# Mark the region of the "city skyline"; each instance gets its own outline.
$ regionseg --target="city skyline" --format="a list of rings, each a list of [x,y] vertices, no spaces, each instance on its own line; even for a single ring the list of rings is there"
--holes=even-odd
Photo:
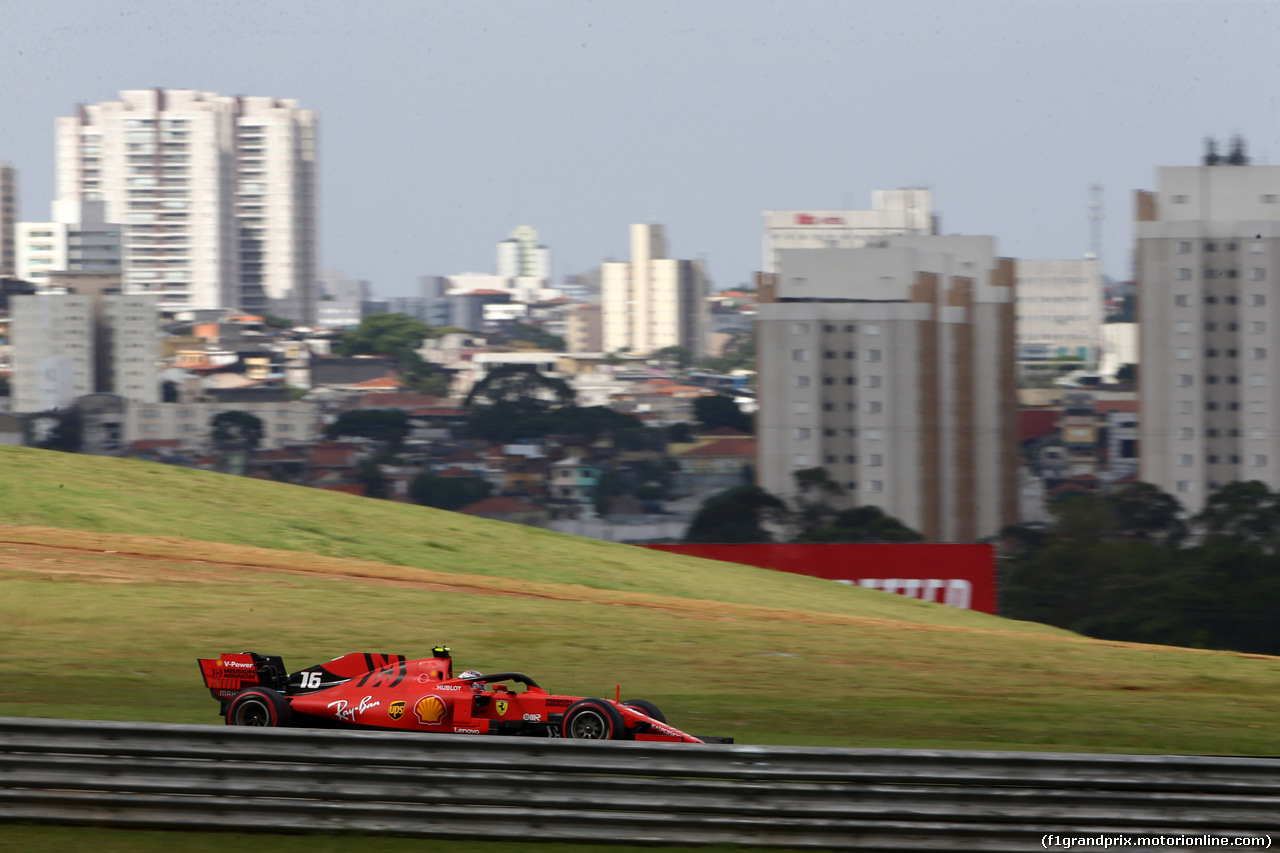
[[[0,31],[0,63],[10,84],[0,96],[0,157],[19,170],[20,219],[42,219],[54,196],[54,121],[80,105],[109,100],[125,89],[165,87],[295,99],[319,114],[320,267],[371,281],[378,295],[411,295],[419,276],[491,271],[494,243],[520,224],[534,226],[553,253],[556,278],[627,257],[626,224],[658,221],[670,230],[674,257],[705,258],[709,277],[719,289],[746,283],[761,267],[761,213],[773,209],[866,209],[873,190],[918,186],[932,188],[943,234],[991,234],[1001,255],[1029,259],[1078,259],[1091,249],[1088,186],[1105,185],[1102,257],[1108,276],[1129,277],[1133,191],[1152,188],[1158,166],[1196,165],[1206,136],[1244,136],[1255,163],[1280,162],[1280,109],[1246,83],[1275,78],[1273,42],[1280,8],[1256,3],[725,3],[597,6],[586,2],[451,5],[430,3],[223,4],[215,21],[194,5],[139,1],[124,9],[66,4],[10,4]]]

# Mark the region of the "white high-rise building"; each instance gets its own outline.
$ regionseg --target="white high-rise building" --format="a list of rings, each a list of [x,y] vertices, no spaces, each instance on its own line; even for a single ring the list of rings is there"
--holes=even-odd
[[[48,284],[53,273],[61,271],[88,271],[120,274],[122,267],[121,225],[104,221],[104,201],[54,201],[52,219],[48,222],[19,222],[16,230],[18,246],[17,261],[17,277],[38,284]]]
[[[771,210],[764,213],[764,271],[778,272],[779,251],[789,249],[830,248],[859,248],[880,237],[898,235],[931,235],[937,233],[937,219],[935,215],[931,190],[924,188],[873,191],[873,210]]]
[[[1019,359],[1046,359],[1063,356],[1079,359],[1091,368],[1097,365],[1101,353],[1104,316],[1103,287],[1099,262],[1092,258],[1075,260],[1020,260],[1016,262]]]
[[[159,401],[158,344],[159,323],[155,296],[122,294],[119,273],[75,272],[52,273],[49,285],[66,292],[12,297],[10,301],[13,353],[13,410],[22,414],[71,407],[80,396],[93,393],[114,393],[131,402],[152,403]]]
[[[601,304],[602,344],[606,352],[626,351],[635,354],[647,354],[667,347],[678,346],[687,349],[696,357],[705,352],[706,308],[706,283],[701,261],[669,259],[663,226],[656,224],[636,224],[631,226],[632,261],[628,262],[608,262],[602,265]]]
[[[123,257],[126,292],[155,294],[163,310],[224,308],[279,315],[301,323],[314,323],[317,240],[316,207],[316,113],[299,108],[297,101],[260,97],[228,97],[200,91],[155,89],[121,91],[120,100],[81,106],[76,115],[57,119],[57,199],[67,201],[105,201],[107,221],[122,223],[125,235]]]
[[[1174,495],[1191,513],[1201,509],[1210,493],[1232,481],[1260,480],[1273,489],[1280,488],[1280,298],[1280,166],[1249,166],[1239,139],[1232,154],[1221,159],[1211,148],[1203,166],[1160,167],[1156,192],[1138,191],[1136,210],[1139,326],[1140,330],[1141,478]]]
[[[0,161],[0,276],[14,275],[16,267],[15,234],[18,212],[17,172],[9,162]]]
[[[794,471],[822,467],[845,490],[845,506],[874,505],[935,541],[972,541],[996,533],[1018,518],[1014,261],[995,256],[991,237],[887,236],[868,248],[780,250],[778,273],[759,276],[758,352],[757,483],[771,493],[788,498],[796,493]]]
[[[530,226],[522,225],[513,230],[507,239],[497,244],[496,263],[496,275],[506,278],[527,277],[545,279],[549,279],[551,275],[550,253],[548,248],[538,242],[538,232]]]

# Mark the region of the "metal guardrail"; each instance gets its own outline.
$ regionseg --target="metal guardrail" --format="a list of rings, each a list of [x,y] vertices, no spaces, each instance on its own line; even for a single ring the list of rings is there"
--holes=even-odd
[[[1042,836],[1257,835],[1280,831],[1280,759],[1180,756],[925,751],[578,741],[540,739],[0,718],[0,821],[55,822],[125,827],[280,832],[362,832],[440,838],[531,840],[882,850],[951,850],[1016,851],[1040,849]]]

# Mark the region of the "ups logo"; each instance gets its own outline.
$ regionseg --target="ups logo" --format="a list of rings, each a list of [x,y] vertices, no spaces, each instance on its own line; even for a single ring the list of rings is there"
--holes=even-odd
[[[398,720],[404,715],[406,708],[406,701],[394,701],[389,705],[387,713],[392,720]]]

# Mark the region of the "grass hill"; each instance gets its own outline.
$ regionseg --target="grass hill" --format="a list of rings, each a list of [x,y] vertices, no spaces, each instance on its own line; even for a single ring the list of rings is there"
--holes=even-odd
[[[649,698],[688,731],[733,735],[742,742],[915,747],[1278,754],[1280,747],[1272,716],[1280,659],[1089,640],[1045,626],[1010,621],[820,580],[577,538],[423,508],[140,462],[0,446],[0,715],[217,723],[214,703],[200,684],[195,657],[245,649],[282,654],[293,669],[354,650],[422,654],[434,643],[450,644],[460,667],[528,672],[551,690],[574,693]]]

